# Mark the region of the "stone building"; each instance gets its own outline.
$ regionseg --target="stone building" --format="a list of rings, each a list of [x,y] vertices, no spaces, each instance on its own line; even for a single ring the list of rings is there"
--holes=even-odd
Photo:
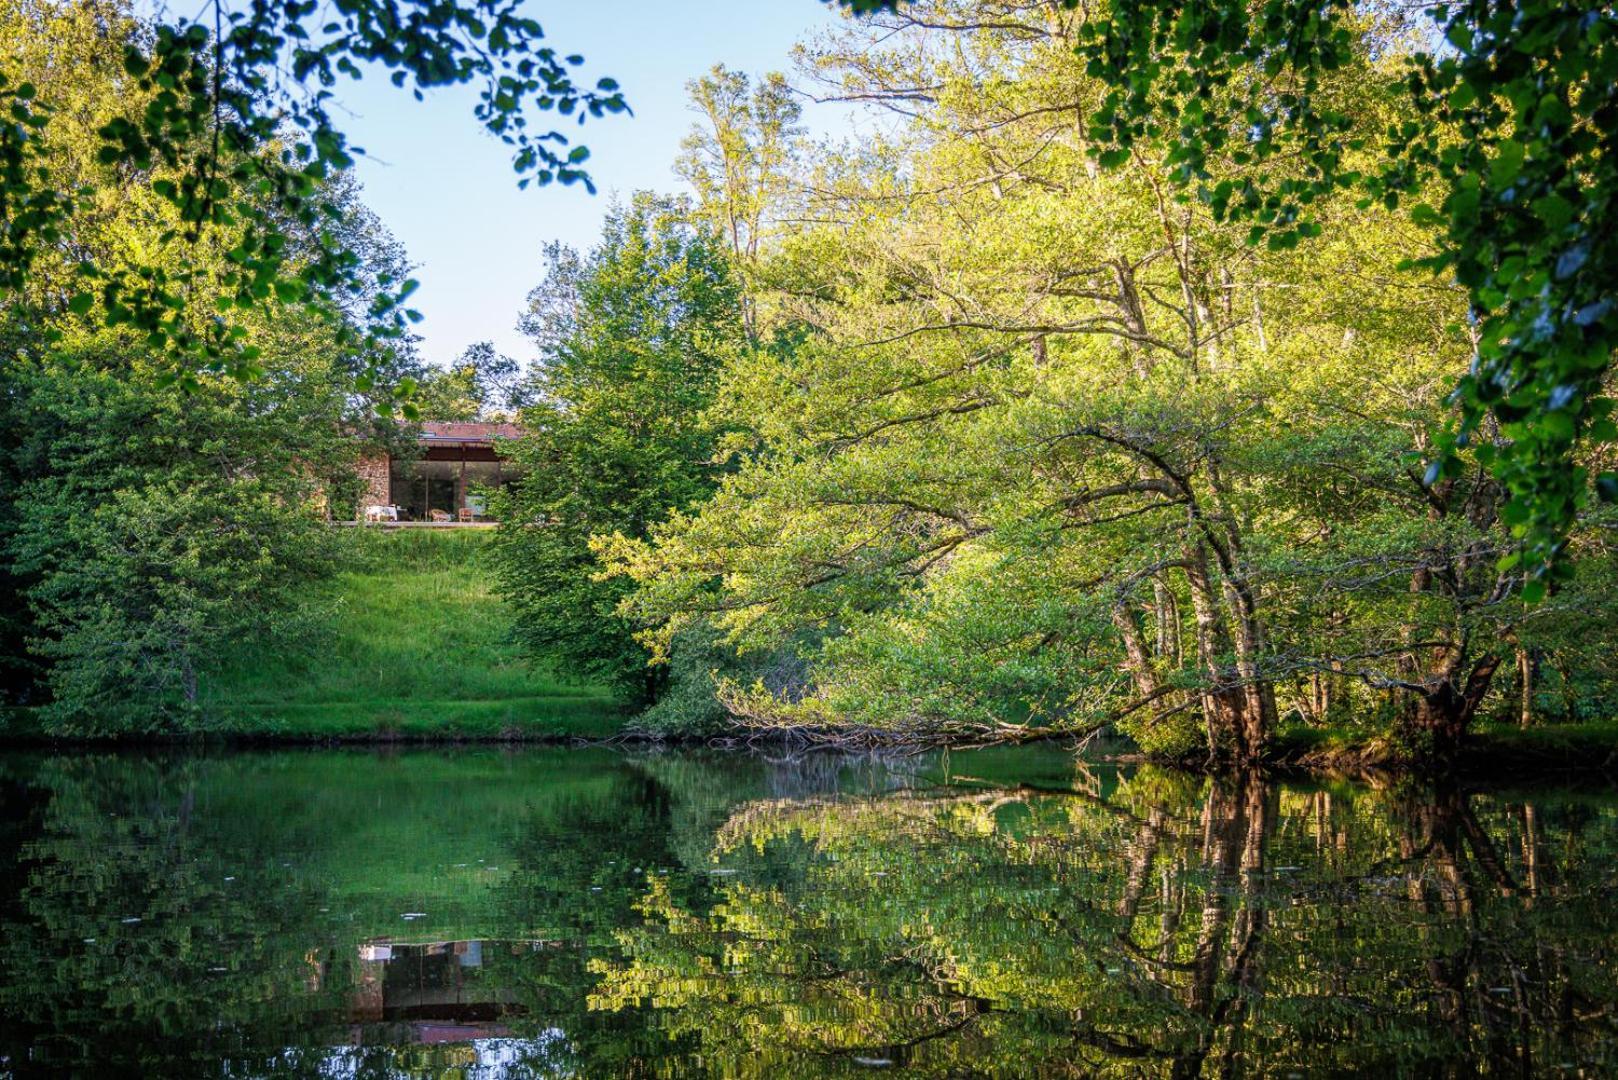
[[[420,522],[438,521],[476,522],[489,521],[487,497],[493,491],[515,480],[519,470],[505,457],[504,445],[522,434],[518,426],[507,423],[443,422],[429,421],[418,424],[417,453],[412,456],[369,455],[357,465],[363,487],[357,514],[363,516],[369,507],[393,507],[399,521]]]

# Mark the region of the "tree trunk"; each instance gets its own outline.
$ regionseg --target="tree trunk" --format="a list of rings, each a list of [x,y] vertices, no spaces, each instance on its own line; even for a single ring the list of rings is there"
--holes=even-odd
[[[1185,569],[1193,603],[1199,659],[1208,683],[1201,696],[1212,743],[1228,738],[1236,762],[1248,765],[1259,760],[1274,712],[1273,688],[1258,676],[1255,659],[1258,640],[1256,625],[1248,606],[1237,602],[1243,598],[1240,590],[1227,584],[1224,597],[1237,609],[1236,634],[1232,635],[1210,576],[1206,547],[1200,541],[1187,544]],[[1235,668],[1227,666],[1226,656],[1235,655]]]
[[[1164,581],[1159,576],[1153,578],[1153,607],[1156,636],[1156,653],[1159,658],[1171,657],[1171,624],[1172,598]]]
[[[1524,728],[1530,727],[1533,719],[1533,703],[1534,683],[1537,661],[1533,650],[1518,644],[1516,648],[1516,660],[1519,684],[1519,725]]]
[[[1242,682],[1244,701],[1240,719],[1244,731],[1240,743],[1245,752],[1243,762],[1255,762],[1261,756],[1269,731],[1275,726],[1276,710],[1273,686],[1258,672],[1257,659],[1262,649],[1262,639],[1252,596],[1245,588],[1226,579],[1225,591],[1236,614],[1234,638],[1237,670]]]
[[[1223,741],[1236,739],[1233,708],[1229,699],[1229,689],[1220,689],[1226,681],[1226,676],[1220,665],[1220,658],[1226,651],[1227,643],[1208,576],[1206,556],[1200,544],[1187,544],[1187,564],[1185,570],[1192,601],[1198,659],[1207,683],[1201,694],[1203,713],[1211,747],[1217,748]]]
[[[1228,500],[1221,469],[1216,458],[1210,458],[1206,464],[1208,481],[1218,515],[1210,520],[1199,511],[1195,520],[1204,537],[1206,548],[1216,557],[1221,575],[1221,592],[1231,618],[1235,663],[1245,699],[1238,720],[1242,730],[1238,742],[1239,759],[1244,763],[1256,762],[1262,755],[1265,742],[1277,719],[1273,684],[1260,673],[1259,661],[1264,649],[1264,635],[1256,598],[1242,570],[1241,517]]]
[[[1120,636],[1125,652],[1125,670],[1131,677],[1139,694],[1144,698],[1155,697],[1160,691],[1161,687],[1145,645],[1141,628],[1127,596],[1120,598],[1113,608],[1112,621]]]
[[[1447,663],[1421,690],[1412,692],[1412,710],[1408,721],[1418,753],[1440,764],[1452,761],[1457,753],[1468,728],[1484,698],[1500,661],[1498,654],[1488,653],[1478,660],[1462,685],[1458,685],[1455,678],[1461,665],[1457,662]]]

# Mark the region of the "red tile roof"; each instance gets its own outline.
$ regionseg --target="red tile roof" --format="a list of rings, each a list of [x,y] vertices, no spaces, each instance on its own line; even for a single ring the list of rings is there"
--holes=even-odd
[[[496,438],[519,438],[523,432],[516,424],[506,423],[451,422],[424,421],[419,424],[421,431],[419,440],[425,442],[450,441],[471,442],[491,442]]]

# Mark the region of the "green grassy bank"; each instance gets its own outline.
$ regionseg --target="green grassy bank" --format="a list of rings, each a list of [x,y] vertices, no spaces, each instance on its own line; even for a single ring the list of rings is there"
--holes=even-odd
[[[320,625],[311,648],[283,655],[242,643],[202,685],[203,730],[220,735],[299,739],[473,739],[607,736],[618,732],[624,718],[605,689],[525,661],[509,640],[510,616],[491,591],[491,575],[484,563],[490,534],[482,530],[400,530],[352,529],[337,535],[342,569],[310,603],[307,615]]]

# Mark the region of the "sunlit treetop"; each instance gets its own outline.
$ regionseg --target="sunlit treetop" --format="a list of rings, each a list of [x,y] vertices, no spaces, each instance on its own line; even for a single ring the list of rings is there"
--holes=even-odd
[[[1252,222],[1251,242],[1286,248],[1320,231],[1309,208],[1329,190],[1351,188],[1440,230],[1446,242],[1424,266],[1451,275],[1468,289],[1478,345],[1474,368],[1456,387],[1461,418],[1427,466],[1429,483],[1455,471],[1455,453],[1471,448],[1514,494],[1504,513],[1521,538],[1530,600],[1571,570],[1562,556],[1568,531],[1592,493],[1618,500],[1618,474],[1601,461],[1618,439],[1606,386],[1618,337],[1618,153],[1618,12],[1600,0],[1438,3],[1427,7],[1434,44],[1416,53],[1387,89],[1408,99],[1410,118],[1369,135],[1317,93],[1320,75],[1346,64],[1360,6],[1345,0],[1117,0],[1088,21],[1081,53],[1110,91],[1090,119],[1089,134],[1102,165],[1120,165],[1136,145],[1165,147],[1179,182],[1223,218]],[[582,58],[558,53],[514,0],[253,0],[238,7],[212,0],[193,18],[158,24],[127,49],[126,68],[148,103],[100,129],[105,166],[165,171],[151,186],[178,211],[179,229],[164,240],[195,248],[204,234],[229,234],[223,269],[203,269],[201,261],[80,267],[84,286],[68,306],[144,332],[153,346],[173,351],[183,380],[203,369],[253,375],[254,355],[229,320],[231,311],[270,301],[319,305],[355,275],[357,258],[321,228],[334,209],[319,193],[322,180],[351,164],[355,153],[328,114],[339,81],[378,68],[414,96],[439,85],[482,84],[476,119],[511,148],[519,184],[586,183],[586,150],[535,118],[547,113],[580,121],[627,109],[614,80],[574,81]],[[84,191],[59,191],[44,154],[52,110],[31,85],[0,71],[0,292],[21,287],[39,250],[58,244]],[[397,333],[418,315],[404,305],[415,283],[403,280],[377,298],[370,333]],[[857,15],[893,8],[905,0],[834,0]],[[289,229],[315,233],[314,254],[292,259]],[[201,312],[188,300],[206,275],[214,310]],[[1380,168],[1354,168],[1355,151],[1377,151]],[[1240,175],[1214,180],[1213,159],[1239,166]]]
[[[1375,133],[1331,105],[1320,77],[1348,64],[1365,8],[1348,0],[1114,0],[1088,19],[1079,53],[1109,91],[1089,120],[1089,136],[1101,165],[1121,165],[1138,146],[1163,150],[1178,182],[1222,219],[1251,222],[1250,242],[1285,249],[1321,231],[1310,208],[1328,192],[1345,188],[1409,214],[1441,234],[1440,251],[1419,265],[1454,278],[1469,292],[1477,348],[1473,368],[1455,388],[1460,418],[1426,466],[1430,485],[1456,473],[1456,453],[1470,448],[1513,493],[1504,513],[1523,545],[1506,558],[1532,574],[1524,592],[1531,601],[1572,570],[1563,555],[1569,529],[1592,495],[1618,500],[1611,450],[1618,441],[1609,381],[1618,330],[1618,13],[1602,0],[1469,1],[1423,5],[1426,41],[1388,81],[1389,99],[1403,99],[1408,118]],[[893,9],[905,0],[848,0],[857,11]],[[1367,149],[1381,164],[1370,170],[1352,164]],[[1215,177],[1214,163],[1236,166],[1236,176]]]

